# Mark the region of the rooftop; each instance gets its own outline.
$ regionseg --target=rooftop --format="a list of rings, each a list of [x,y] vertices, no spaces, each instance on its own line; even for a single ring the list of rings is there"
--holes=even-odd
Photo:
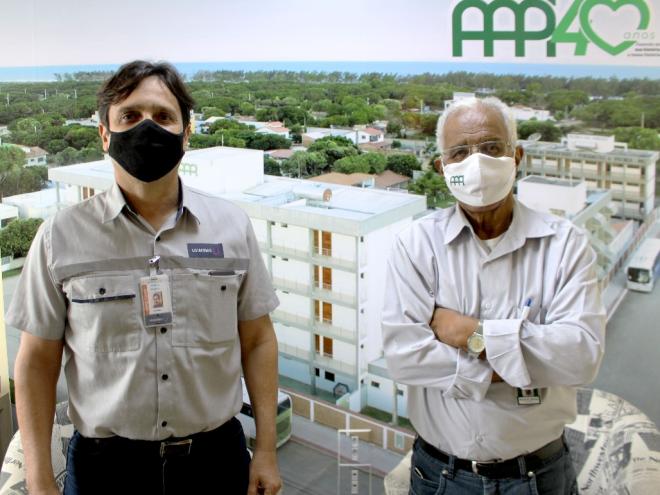
[[[602,161],[604,156],[616,161],[631,163],[647,163],[657,161],[660,156],[660,152],[656,151],[631,149],[626,150],[618,148],[608,152],[599,152],[587,150],[572,150],[568,148],[567,144],[552,142],[519,140],[518,144],[522,146],[526,153],[539,155],[544,154],[558,155],[570,157],[574,157]]]

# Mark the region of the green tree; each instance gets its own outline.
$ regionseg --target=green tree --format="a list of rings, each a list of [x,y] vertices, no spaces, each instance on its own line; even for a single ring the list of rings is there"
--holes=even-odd
[[[317,140],[308,147],[308,151],[313,152],[319,152],[323,154],[328,165],[332,165],[335,161],[348,156],[358,155],[358,148],[347,138],[339,136],[329,136]]]
[[[417,180],[412,182],[408,186],[408,191],[415,194],[425,195],[427,198],[427,208],[445,207],[455,202],[446,184],[443,176],[433,171],[429,170]]]
[[[562,136],[562,131],[551,121],[545,121],[530,120],[518,123],[518,137],[521,139],[527,139],[531,134],[538,133],[542,134],[540,140],[544,141],[559,142]]]
[[[281,176],[280,165],[278,161],[264,154],[264,174],[268,175]]]
[[[283,162],[281,166],[281,171],[282,175],[292,177],[305,177],[316,176],[324,173],[328,165],[324,154],[319,152],[297,151],[288,159]]]
[[[273,134],[259,133],[252,133],[250,137],[246,141],[246,148],[264,150],[281,149],[289,149],[291,146],[291,140],[285,138],[281,136]]]
[[[616,141],[626,142],[630,148],[634,149],[653,150],[660,150],[660,138],[657,130],[637,127],[617,127],[614,131]]]
[[[386,130],[387,134],[392,134],[398,136],[402,130],[402,125],[400,121],[390,120],[387,125]]]
[[[24,257],[27,253],[39,227],[43,219],[16,219],[10,222],[5,228],[0,231],[0,253],[4,256]]]
[[[414,170],[421,170],[421,167],[416,157],[410,154],[395,154],[387,156],[387,164],[386,168],[396,173],[410,177],[412,177]]]
[[[352,173],[357,173],[378,174],[383,172],[387,164],[387,160],[384,155],[377,153],[363,153],[363,154],[345,157],[334,162],[331,169],[336,172],[349,174]]]
[[[0,191],[2,191],[4,196],[5,184],[12,175],[19,172],[24,166],[26,159],[26,154],[21,148],[11,145],[2,145],[0,148]]]

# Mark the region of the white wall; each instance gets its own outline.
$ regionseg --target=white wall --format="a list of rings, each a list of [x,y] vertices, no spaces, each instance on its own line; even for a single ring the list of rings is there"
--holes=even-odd
[[[274,225],[271,225],[271,238],[274,246],[279,246],[286,247],[302,251],[309,251],[309,229],[289,224],[284,228],[281,223],[276,222]]]
[[[180,174],[184,183],[192,187],[200,189],[212,194],[217,194],[241,192],[264,182],[263,165],[263,152],[256,150],[249,150],[226,147],[215,147],[202,150],[197,150],[193,153],[186,153],[183,158],[180,169]]]
[[[331,241],[332,245],[332,256],[338,258],[351,261],[357,260],[356,259],[355,237],[332,233],[332,237]]]
[[[259,242],[267,242],[267,221],[265,220],[254,218],[250,218],[254,232],[256,237]]]
[[[369,373],[366,377],[363,385],[367,390],[367,404],[371,406],[386,412],[392,412],[394,405],[394,392],[392,380]],[[408,396],[407,386],[402,384],[397,384],[397,388],[404,394],[397,396],[397,408],[399,416],[407,417],[407,394]]]
[[[394,236],[404,228],[412,223],[412,219],[408,218],[373,232],[364,237],[365,242],[359,245],[366,250],[367,265],[363,268],[364,278],[359,280],[360,292],[366,292],[366,299],[359,309],[364,310],[364,316],[363,320],[366,324],[366,328],[360,328],[361,343],[365,344],[363,349],[362,359],[368,362],[376,359],[382,355],[381,315],[384,299],[385,276],[386,272],[385,268],[394,240]]]
[[[356,362],[356,353],[355,346],[335,339],[333,339],[333,358],[340,361],[354,365]]]
[[[356,327],[356,313],[355,309],[333,304],[332,310],[333,322],[334,325],[354,331]]]
[[[286,293],[278,289],[277,294],[280,301],[280,305],[277,309],[281,311],[286,312],[303,317],[310,318],[310,299],[307,297],[291,293],[292,292]]]
[[[349,272],[337,269],[332,269],[332,290],[343,294],[350,295],[356,295],[356,274],[352,272]]]
[[[292,259],[288,259],[287,261],[280,257],[272,258],[272,274],[273,278],[279,278],[298,283],[308,285],[310,285],[310,265],[307,263]]]
[[[306,350],[310,350],[310,332],[276,322],[275,321],[274,326],[279,344],[284,344]]]

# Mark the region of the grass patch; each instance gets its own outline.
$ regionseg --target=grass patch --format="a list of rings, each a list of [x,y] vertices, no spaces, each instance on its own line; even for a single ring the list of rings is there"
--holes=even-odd
[[[392,414],[375,408],[370,406],[367,406],[361,410],[361,413],[385,423],[392,424]],[[397,425],[402,428],[410,430],[412,432],[414,432],[412,425],[408,419],[403,417],[399,416]]]
[[[3,272],[2,273],[2,277],[3,279],[15,276],[20,274],[22,270],[22,266],[21,268],[17,268]]]

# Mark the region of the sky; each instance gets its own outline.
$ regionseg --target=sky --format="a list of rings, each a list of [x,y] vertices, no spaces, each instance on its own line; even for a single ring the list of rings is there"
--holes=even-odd
[[[660,68],[660,0],[590,0],[588,15],[594,35],[613,46],[629,35],[650,36],[645,42],[652,50],[629,49],[618,55],[609,54],[592,40],[588,43],[586,56],[575,57],[573,43],[557,43],[557,57],[546,57],[546,41],[526,41],[524,58],[514,57],[512,41],[495,41],[495,58],[483,59],[483,41],[466,41],[462,58],[453,58],[451,11],[460,0],[99,0],[0,0],[0,67],[118,64],[138,58],[176,62],[315,61],[452,61],[534,63],[605,64],[615,66],[650,66]],[[524,26],[527,32],[542,30],[548,17],[538,9],[530,9],[524,15]],[[495,27],[500,30],[513,29],[514,13],[501,8],[494,16]],[[572,5],[582,0],[556,0],[552,9],[556,26]],[[484,24],[478,11],[464,13],[464,29],[479,31]],[[650,26],[636,33],[642,15],[639,4],[650,13]],[[571,33],[578,27],[575,22],[570,27]],[[539,0],[551,6],[553,0]]]
[[[438,60],[437,49],[440,38],[438,4],[444,0],[279,0],[130,0],[0,0],[0,66],[29,66],[120,63],[133,58],[165,59],[180,62],[210,61],[319,60]]]

